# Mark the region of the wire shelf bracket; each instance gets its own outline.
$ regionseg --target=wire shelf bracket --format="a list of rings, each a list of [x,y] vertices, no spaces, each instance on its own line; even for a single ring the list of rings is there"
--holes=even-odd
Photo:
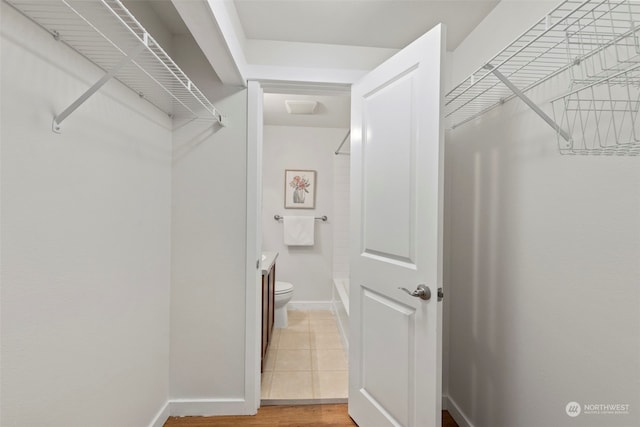
[[[528,97],[501,73],[490,64],[486,64],[484,68],[491,71],[493,74],[519,98],[527,105],[550,126],[563,138],[567,141],[571,141],[571,136],[565,131],[533,101]]]
[[[216,122],[223,127],[228,120],[205,96],[119,0],[3,0],[50,33],[56,40],[64,43],[106,72],[100,79],[53,119],[52,130],[60,134],[62,122],[111,79],[116,79],[158,108],[173,118],[188,120],[202,119]]]
[[[105,84],[115,76],[122,68],[128,64],[148,46],[148,39],[149,35],[145,32],[144,37],[144,42],[135,51],[130,54],[125,54],[124,58],[114,68],[110,70],[99,80],[75,101],[59,114],[54,117],[52,128],[54,132],[61,133],[61,126],[62,122],[95,93]]]

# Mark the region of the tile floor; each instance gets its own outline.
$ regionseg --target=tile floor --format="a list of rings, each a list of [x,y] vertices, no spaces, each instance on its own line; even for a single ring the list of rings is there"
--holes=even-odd
[[[262,384],[261,397],[266,400],[329,399],[346,399],[348,394],[348,380],[347,359],[338,330],[336,319],[331,311],[302,311],[297,310],[288,312],[288,328],[274,329],[274,336],[269,348],[264,371],[262,375]]]

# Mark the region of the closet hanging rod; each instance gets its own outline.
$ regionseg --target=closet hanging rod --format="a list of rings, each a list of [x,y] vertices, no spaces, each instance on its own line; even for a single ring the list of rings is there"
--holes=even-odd
[[[341,152],[340,151],[340,150],[348,139],[349,139],[350,135],[350,129],[334,153],[336,155],[348,155],[351,153]]]
[[[315,220],[320,220],[324,222],[328,221],[328,218],[325,214],[324,216],[318,217],[314,217]],[[278,214],[276,214],[275,216],[274,214],[274,219],[277,221],[282,220],[284,217]]]

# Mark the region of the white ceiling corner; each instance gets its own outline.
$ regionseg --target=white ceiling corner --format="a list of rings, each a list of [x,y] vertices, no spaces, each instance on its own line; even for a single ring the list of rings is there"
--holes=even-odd
[[[235,9],[243,29],[244,36],[249,40],[263,40],[314,43],[368,47],[401,49],[439,23],[444,23],[447,27],[447,50],[453,50],[478,24],[495,6],[499,0],[292,0],[234,0]]]
[[[302,75],[310,81],[314,78],[312,68],[324,68],[323,76],[329,81],[353,79],[380,63],[395,51],[404,47],[439,23],[447,25],[447,50],[454,50],[495,6],[500,0],[290,0],[232,0],[235,16],[245,42],[246,58],[263,64],[262,69],[268,72],[285,72],[294,69],[297,60],[296,75]],[[283,98],[273,93],[265,95],[265,124],[298,126],[349,127],[349,97],[338,97],[320,104],[323,114],[319,116],[292,116],[286,114]],[[332,73],[341,68],[341,74],[334,78]],[[300,95],[301,99],[312,100],[316,98]],[[253,47],[256,51],[246,51]],[[287,74],[285,79],[292,79]]]
[[[439,23],[447,25],[447,48],[452,51],[491,11],[500,0],[154,0],[156,13],[169,24],[170,30],[178,35],[186,31],[192,34],[224,84],[243,85],[248,78],[261,80],[348,84],[397,50],[405,46]],[[292,116],[286,113],[283,100],[276,105],[272,98],[278,94],[268,92],[265,96],[265,124],[349,128],[349,97],[338,95],[318,102],[321,113],[308,116]],[[171,20],[177,16],[175,11],[165,3],[170,1],[186,25]],[[301,99],[316,99],[300,94]],[[293,125],[291,117],[297,119]]]

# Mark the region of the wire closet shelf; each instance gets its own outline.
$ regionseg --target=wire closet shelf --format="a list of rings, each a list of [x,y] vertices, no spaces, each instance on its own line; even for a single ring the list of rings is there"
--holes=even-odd
[[[41,26],[59,40],[78,52],[106,72],[105,76],[73,104],[54,119],[54,128],[111,77],[115,78],[161,110],[174,118],[214,120],[223,125],[224,117],[178,66],[119,0],[5,0],[23,14]]]
[[[640,118],[638,114],[640,103],[640,2],[632,0],[566,0],[452,90],[445,97],[445,113],[453,128],[472,120],[515,96],[520,96],[525,102],[530,101],[516,91],[524,93],[553,78],[564,79],[570,83],[566,92],[551,101],[553,120],[540,110],[539,114],[556,130],[559,150],[563,154],[640,155]]]

